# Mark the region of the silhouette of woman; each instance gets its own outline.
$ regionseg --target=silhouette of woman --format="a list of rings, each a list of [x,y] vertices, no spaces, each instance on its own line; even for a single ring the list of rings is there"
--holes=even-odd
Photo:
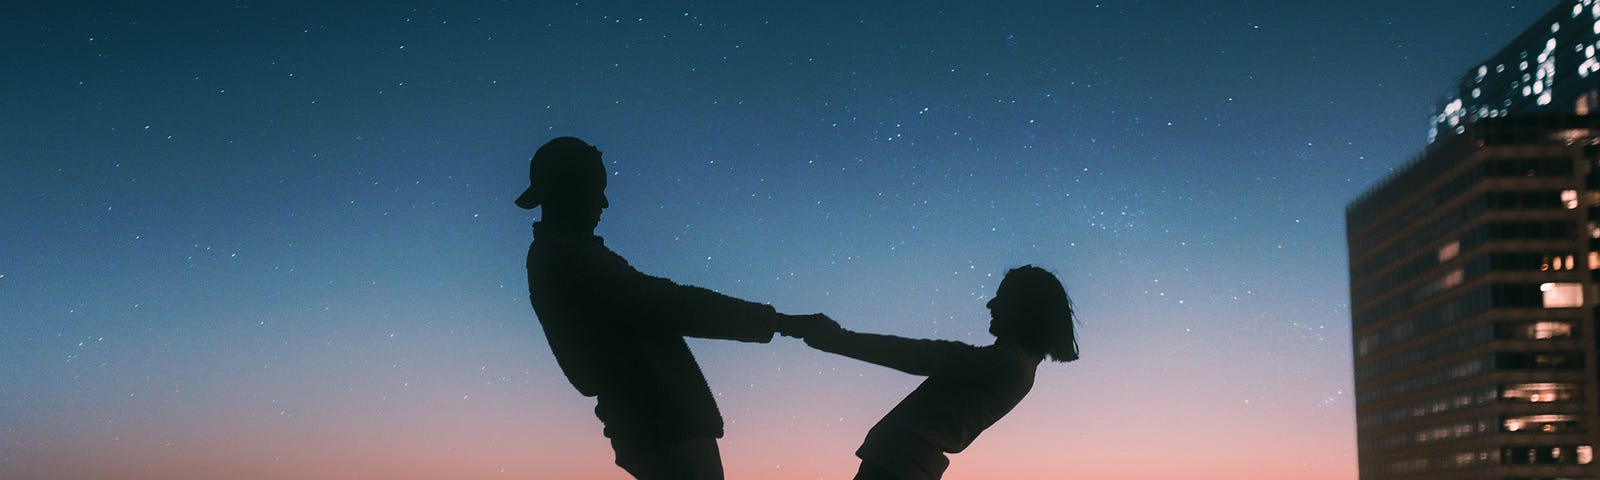
[[[993,299],[986,304],[992,316],[989,332],[997,337],[993,345],[981,347],[953,341],[911,339],[893,336],[852,332],[825,317],[818,317],[802,336],[810,347],[923,376],[928,378],[871,428],[856,454],[862,461],[855,480],[900,479],[939,479],[950,462],[945,454],[962,452],[983,431],[1009,412],[1032,388],[1037,367],[1045,357],[1057,362],[1071,362],[1078,358],[1070,299],[1058,279],[1045,269],[1029,265],[1007,271]]]

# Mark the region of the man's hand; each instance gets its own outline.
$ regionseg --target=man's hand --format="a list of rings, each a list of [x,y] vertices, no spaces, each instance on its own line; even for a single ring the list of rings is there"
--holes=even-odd
[[[804,339],[813,335],[826,334],[840,330],[839,324],[822,313],[816,313],[807,315],[797,315],[779,314],[777,324],[777,332],[783,335],[794,338]]]

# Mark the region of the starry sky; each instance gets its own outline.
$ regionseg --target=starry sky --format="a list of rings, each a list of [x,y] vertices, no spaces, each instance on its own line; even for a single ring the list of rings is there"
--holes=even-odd
[[[1356,474],[1344,204],[1423,149],[1435,104],[1465,71],[1496,51],[1553,5],[1552,1],[891,2],[806,2],[57,2],[10,10],[0,24],[0,262],[0,477],[17,480],[214,478],[623,479],[591,409],[560,374],[526,299],[523,258],[537,212],[515,208],[533,150],[554,136],[577,135],[605,151],[611,204],[597,233],[642,271],[801,313],[822,311],[855,330],[988,344],[986,303],[1006,268],[1033,263],[1056,271],[1077,303],[1082,361],[1043,365],[1032,394],[954,460],[947,479],[1164,478],[1352,479]],[[729,478],[808,479],[848,477],[864,432],[920,379],[777,339],[769,344],[691,340],[728,423],[721,447]]]

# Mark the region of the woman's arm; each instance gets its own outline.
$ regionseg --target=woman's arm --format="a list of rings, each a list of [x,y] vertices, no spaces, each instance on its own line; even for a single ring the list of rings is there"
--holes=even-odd
[[[927,376],[939,371],[949,371],[951,366],[973,364],[980,356],[979,347],[955,341],[916,339],[887,335],[854,332],[842,329],[830,329],[809,334],[804,338],[807,345],[817,349],[880,365],[916,375]]]

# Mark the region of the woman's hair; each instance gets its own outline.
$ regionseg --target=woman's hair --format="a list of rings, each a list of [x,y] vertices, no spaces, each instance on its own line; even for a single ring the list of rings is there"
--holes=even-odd
[[[1009,336],[1025,347],[1047,355],[1051,360],[1059,362],[1071,362],[1079,358],[1074,326],[1074,313],[1070,298],[1056,276],[1045,269],[1031,265],[1027,265],[1009,270],[1002,280],[1000,288],[1005,290],[1007,295],[1016,295],[1023,306],[1019,321],[1011,324]]]

